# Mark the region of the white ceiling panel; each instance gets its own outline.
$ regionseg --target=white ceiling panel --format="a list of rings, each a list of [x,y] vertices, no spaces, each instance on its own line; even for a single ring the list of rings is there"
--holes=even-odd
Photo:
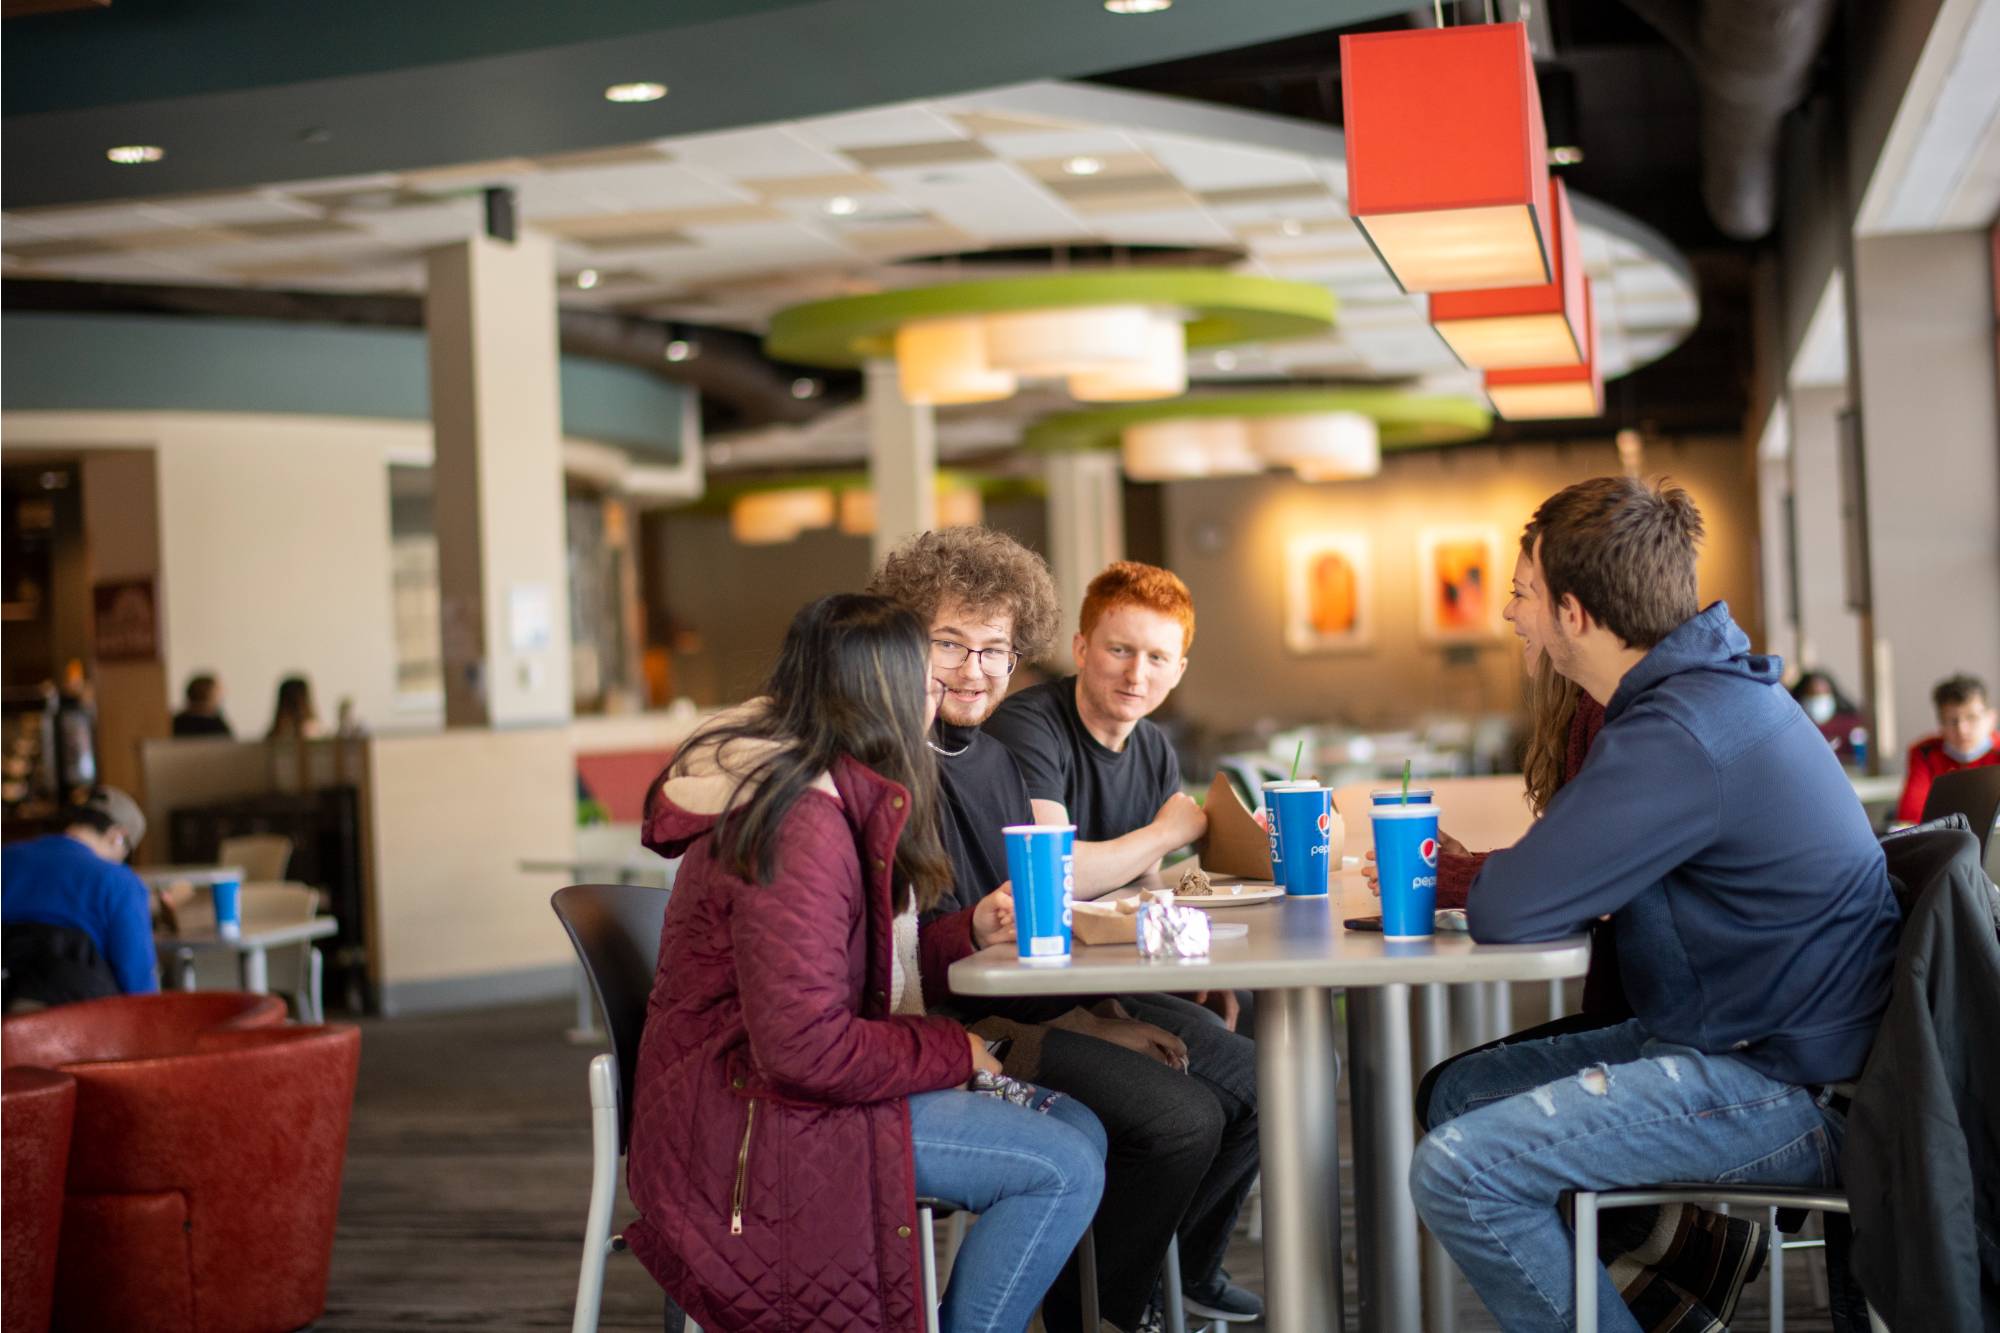
[[[1299,155],[1171,135],[1140,135],[1140,141],[1150,153],[1190,187],[1202,191],[1320,183],[1311,160]]]
[[[852,162],[832,150],[809,142],[784,124],[657,141],[678,162],[713,172],[728,179],[749,180],[831,175],[852,171]]]
[[[969,137],[958,123],[942,112],[920,103],[906,103],[870,110],[816,118],[792,124],[793,130],[809,141],[834,149],[877,147],[934,142]]]
[[[994,243],[1092,234],[1091,230],[1028,175],[1004,161],[956,164],[944,172],[933,168],[885,169],[876,173],[907,202],[972,235]]]

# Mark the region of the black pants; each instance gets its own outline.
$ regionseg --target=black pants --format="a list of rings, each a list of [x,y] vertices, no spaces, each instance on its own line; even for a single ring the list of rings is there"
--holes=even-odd
[[[1254,1046],[1197,1006],[1165,996],[1122,997],[1133,1016],[1171,1030],[1188,1045],[1190,1069],[1186,1074],[1112,1043],[1058,1029],[1045,1033],[1036,1081],[1075,1097],[1099,1117],[1108,1137],[1105,1190],[1093,1224],[1102,1317],[1127,1329],[1137,1324],[1153,1290],[1170,1237],[1181,1235],[1183,1281],[1196,1284],[1218,1269],[1237,1213],[1257,1169]],[[1072,1333],[1079,1328],[1079,1275],[1073,1258],[1049,1292],[1042,1313],[1050,1333]]]

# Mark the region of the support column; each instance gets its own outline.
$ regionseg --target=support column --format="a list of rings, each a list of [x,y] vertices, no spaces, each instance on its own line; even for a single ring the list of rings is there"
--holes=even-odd
[[[2000,394],[1996,394],[1996,303],[1993,243],[1985,230],[1857,238],[1855,244],[1857,321],[1869,570],[1880,689],[1876,732],[1884,745],[1905,744],[1935,727],[1929,690],[1943,676],[1968,671],[1989,677],[2000,656]],[[1892,766],[1901,756],[1893,751],[1882,755]]]
[[[435,498],[447,727],[498,727],[565,722],[571,715],[571,645],[558,375],[554,253],[547,239],[526,235],[511,244],[482,236],[430,253],[425,307],[435,452]]]
[[[1046,460],[1049,554],[1063,615],[1054,654],[1067,660],[1068,634],[1076,631],[1087,585],[1106,565],[1125,557],[1122,480],[1119,456],[1112,450],[1053,454]]]
[[[1861,621],[1850,603],[1850,588],[1843,553],[1842,413],[1847,409],[1848,395],[1844,387],[1798,386],[1790,389],[1791,481],[1797,549],[1798,634],[1797,665],[1828,670],[1848,697],[1861,698],[1865,676],[1861,661]]]
[[[889,553],[906,538],[930,530],[936,526],[936,449],[934,409],[927,405],[910,405],[901,398],[897,366],[891,359],[870,360],[864,372],[868,420],[870,477],[876,500],[876,524],[873,542],[873,567],[879,567]]]

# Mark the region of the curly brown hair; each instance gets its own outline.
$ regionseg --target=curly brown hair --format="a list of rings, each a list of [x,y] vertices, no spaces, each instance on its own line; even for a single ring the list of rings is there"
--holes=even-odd
[[[1045,559],[1009,536],[986,527],[964,526],[920,533],[897,546],[867,586],[866,592],[891,598],[930,624],[941,607],[951,602],[979,612],[1005,611],[1012,616],[1014,650],[1029,658],[1041,656],[1055,637],[1059,616],[1058,595]]]

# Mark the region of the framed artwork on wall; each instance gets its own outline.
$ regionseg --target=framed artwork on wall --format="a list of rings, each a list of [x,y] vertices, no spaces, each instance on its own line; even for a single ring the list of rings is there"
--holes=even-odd
[[[1318,532],[1294,536],[1287,545],[1285,563],[1285,644],[1295,654],[1331,653],[1364,650],[1372,647],[1374,634],[1369,543],[1365,534],[1357,532]]]
[[[1444,645],[1482,642],[1501,636],[1505,628],[1501,613],[1505,600],[1505,578],[1501,571],[1501,543],[1497,530],[1484,527],[1427,528],[1418,536],[1419,612],[1420,636],[1425,642]]]

